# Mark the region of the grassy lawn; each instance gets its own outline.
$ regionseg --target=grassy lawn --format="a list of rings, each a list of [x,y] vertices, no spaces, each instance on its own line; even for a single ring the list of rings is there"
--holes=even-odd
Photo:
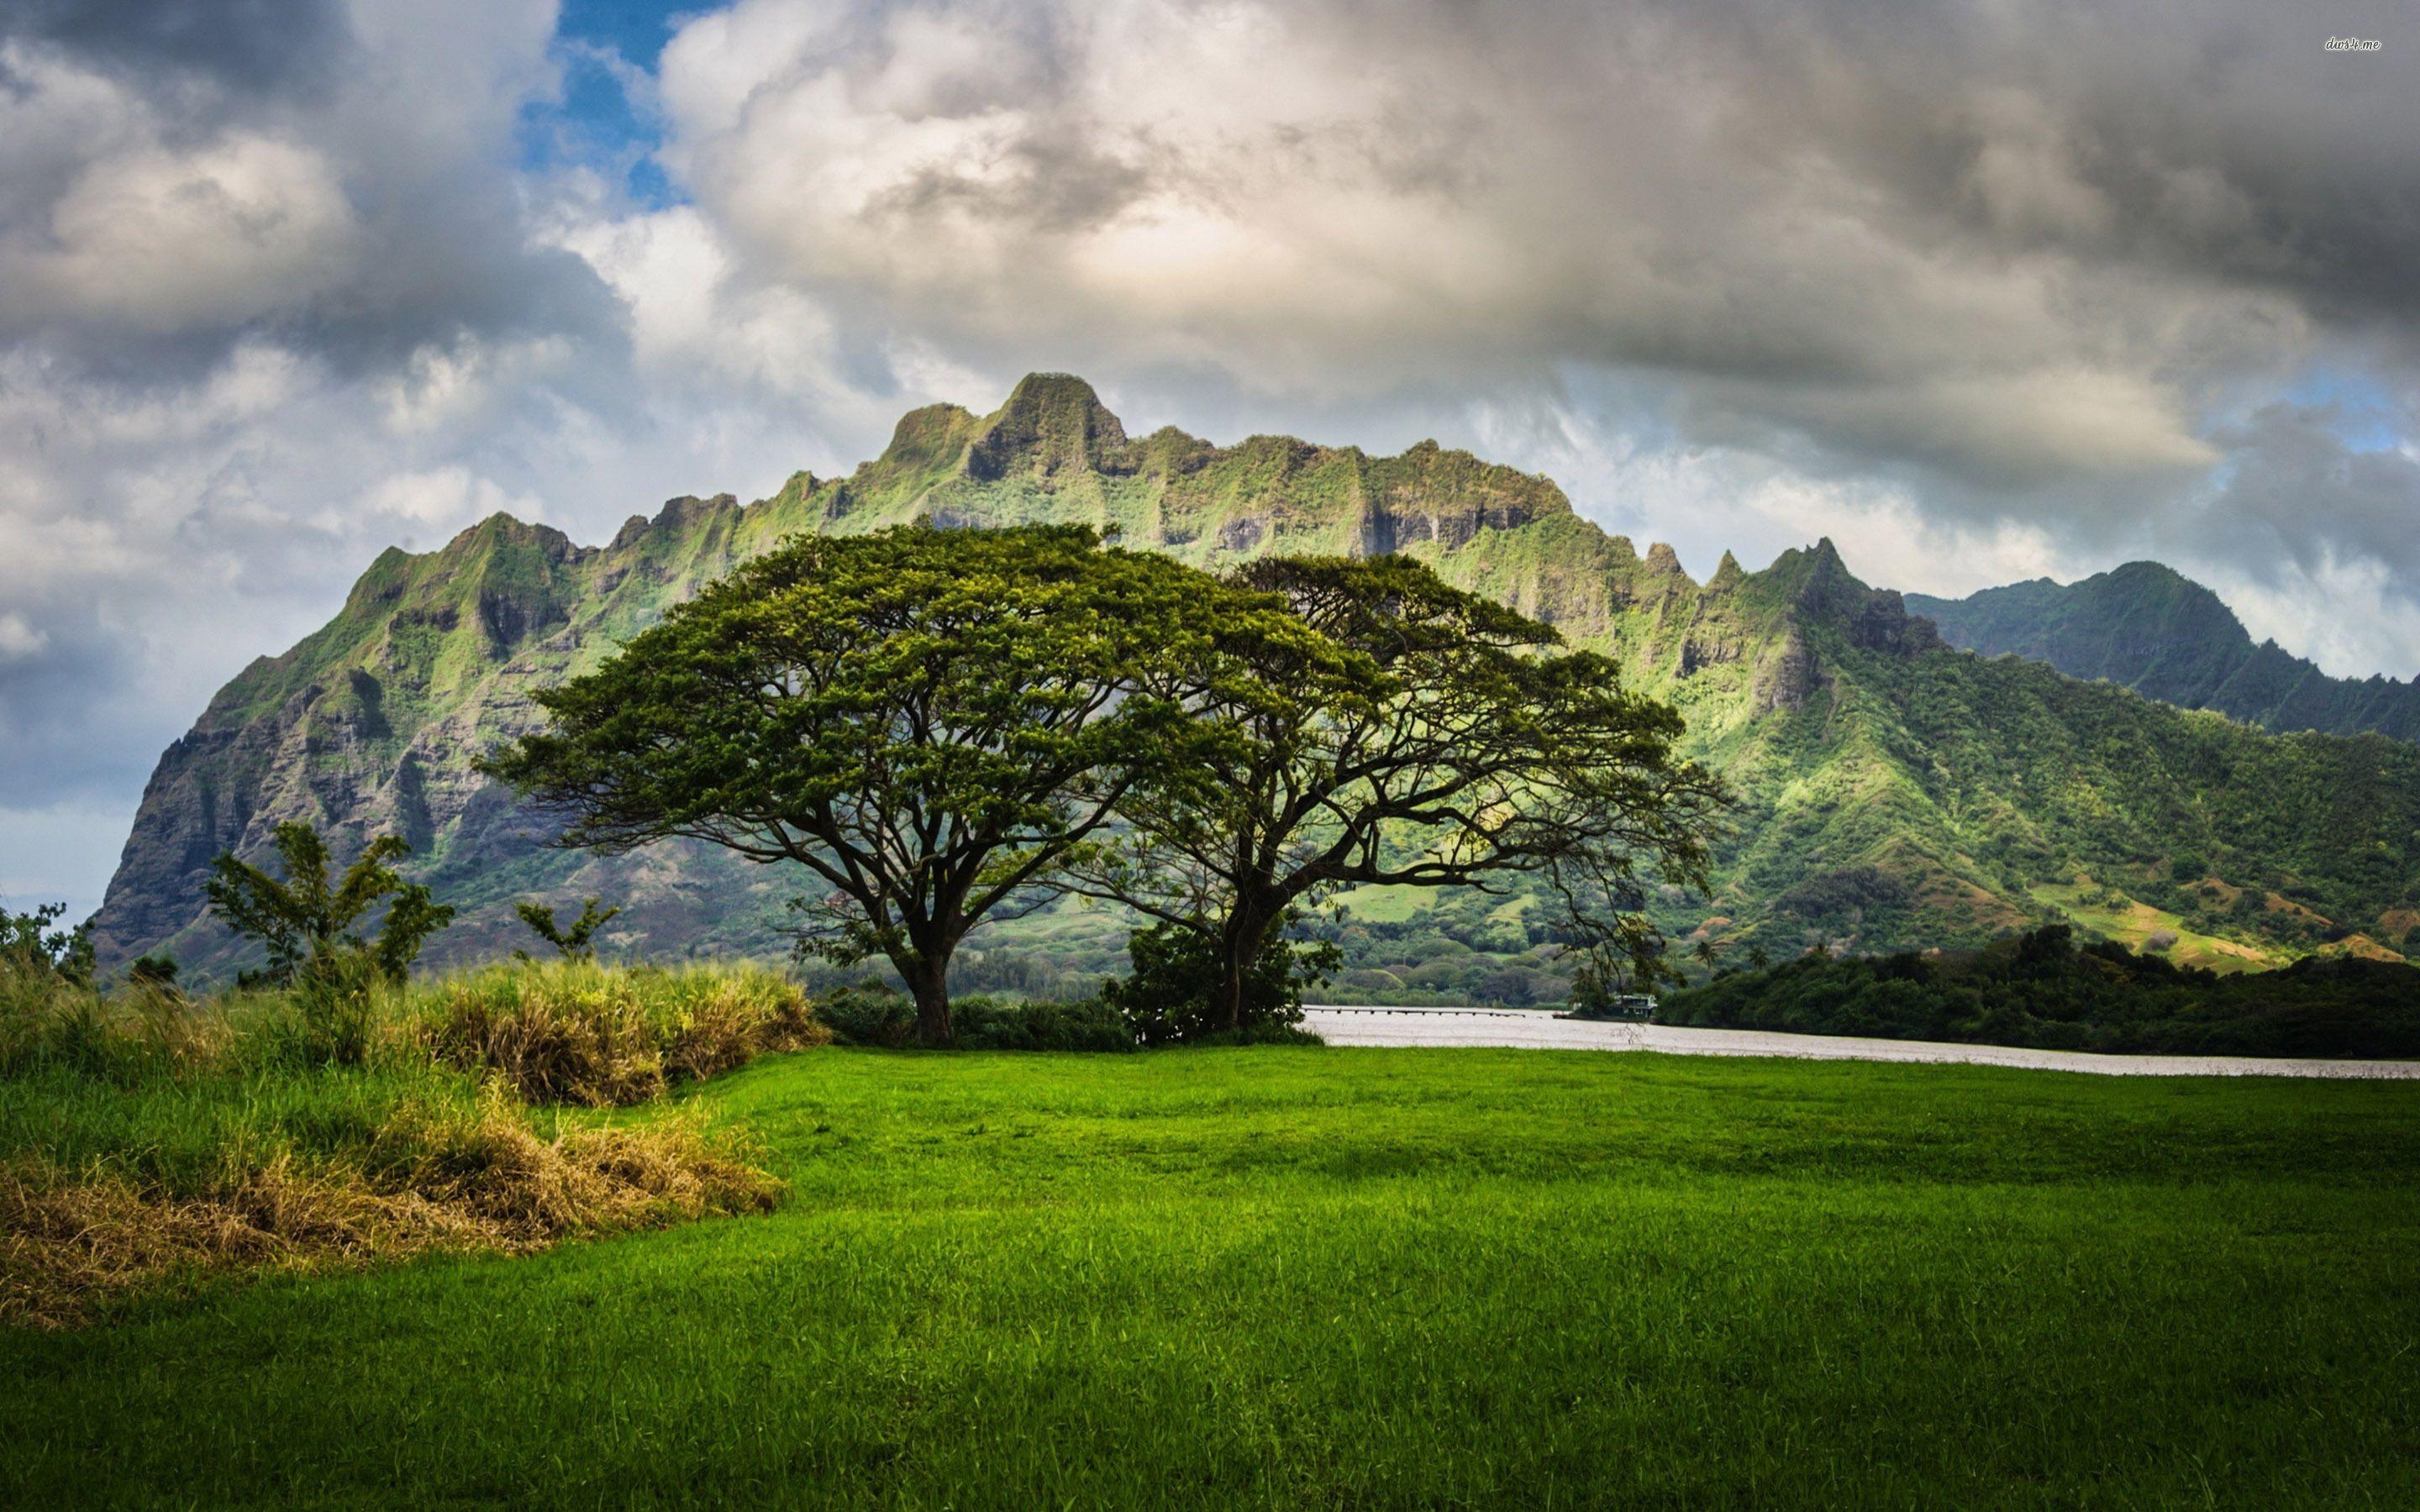
[[[2420,1505],[2420,1088],[2410,1085],[2129,1080],[1954,1068],[1536,1053],[1252,1049],[1093,1057],[814,1051],[765,1059],[689,1097],[760,1131],[791,1194],[778,1213],[565,1246],[531,1259],[437,1259],[365,1275],[276,1280],[140,1305],[130,1321],[74,1334],[0,1334],[0,1504],[534,1503],[989,1505]]]

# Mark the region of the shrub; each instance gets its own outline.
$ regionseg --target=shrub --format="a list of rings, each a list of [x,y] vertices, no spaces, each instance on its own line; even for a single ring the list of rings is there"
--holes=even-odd
[[[274,1023],[278,1047],[289,1058],[304,1065],[359,1066],[367,1058],[384,1001],[392,990],[392,980],[380,960],[365,949],[337,949],[308,959],[295,971],[288,998],[289,1013]]]
[[[329,878],[331,856],[326,842],[308,823],[286,822],[276,826],[273,842],[287,875],[275,879],[227,852],[216,857],[206,889],[212,912],[235,933],[263,944],[268,962],[256,980],[280,985],[334,956],[366,956],[387,979],[401,982],[428,935],[448,926],[457,910],[434,902],[427,886],[405,882],[386,862],[411,854],[409,843],[393,835],[373,839],[337,880]],[[366,938],[354,929],[383,899],[388,900],[383,922],[376,938]]]
[[[816,1017],[842,1043],[895,1049],[907,1043],[914,1030],[916,1019],[913,1003],[905,995],[871,981],[837,989],[819,997],[813,1008]]]
[[[553,906],[524,900],[514,903],[515,914],[543,941],[554,947],[561,958],[582,961],[595,959],[595,933],[623,911],[619,905],[599,910],[600,897],[593,896],[584,899],[582,913],[567,925],[558,922]],[[527,951],[515,951],[517,959],[529,960]]]
[[[66,905],[54,903],[22,914],[0,908],[0,961],[26,968],[37,968],[75,984],[88,983],[94,975],[95,952],[88,923],[63,932],[51,928],[64,915]]]
[[[1299,1023],[1305,989],[1324,981],[1341,962],[1341,952],[1333,943],[1292,944],[1273,931],[1247,980],[1242,1026],[1223,1024],[1223,1005],[1218,1002],[1224,976],[1215,945],[1201,933],[1162,924],[1137,931],[1129,938],[1130,978],[1103,984],[1102,1001],[1123,1014],[1138,1041],[1146,1045],[1196,1041],[1214,1032],[1265,1024],[1290,1026]]]
[[[1235,1029],[1209,1029],[1191,1035],[1184,1042],[1187,1046],[1196,1048],[1262,1045],[1325,1045],[1326,1041],[1316,1034],[1299,1027],[1298,1023],[1285,1023],[1264,1020]]]
[[[1006,1002],[977,996],[952,1004],[958,1048],[972,1050],[1124,1052],[1137,1049],[1135,1033],[1117,1008],[1095,998],[1072,1003],[1049,1001]]]
[[[442,1064],[496,1072],[529,1102],[620,1106],[650,1100],[672,1082],[703,1079],[740,1065],[759,1053],[829,1043],[831,1032],[811,1013],[802,991],[773,973],[757,967],[612,968],[577,961],[491,965],[415,988],[411,1010],[420,1041]]]

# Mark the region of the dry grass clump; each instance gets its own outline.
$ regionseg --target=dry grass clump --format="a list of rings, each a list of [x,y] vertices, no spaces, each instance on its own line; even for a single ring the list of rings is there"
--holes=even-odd
[[[735,1068],[762,1053],[827,1044],[831,1033],[814,1016],[801,989],[771,972],[755,967],[613,968],[582,961],[496,965],[447,978],[413,991],[411,1008],[425,1049],[442,1065],[493,1072],[529,1102],[602,1106],[629,1105],[657,1097],[670,1082],[704,1079]]]
[[[692,1121],[662,1118],[636,1127],[581,1128],[541,1140],[495,1088],[467,1106],[432,1101],[406,1103],[363,1154],[318,1159],[286,1147],[211,1190],[183,1195],[103,1164],[75,1175],[33,1160],[0,1168],[0,1321],[64,1328],[86,1320],[106,1299],[171,1278],[238,1270],[335,1268],[437,1252],[534,1252],[566,1237],[651,1227],[711,1214],[768,1211],[779,1183],[714,1146]]]
[[[623,1105],[652,1100],[670,1084],[713,1076],[764,1052],[829,1042],[800,991],[758,968],[616,969],[582,963],[505,964],[407,988],[379,980],[313,980],[288,988],[191,997],[167,986],[120,984],[101,991],[0,959],[0,1319],[59,1327],[88,1319],[125,1292],[192,1274],[363,1264],[441,1251],[531,1252],[566,1238],[769,1208],[778,1183],[678,1114],[619,1127],[563,1115],[552,1138],[535,1133],[529,1103]]]

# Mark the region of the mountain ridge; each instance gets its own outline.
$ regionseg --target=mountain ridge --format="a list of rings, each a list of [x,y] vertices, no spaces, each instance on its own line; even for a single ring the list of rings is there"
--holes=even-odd
[[[2161,563],[2138,560],[2068,585],[2044,578],[1981,591],[1959,600],[1910,594],[1910,607],[1934,620],[1948,642],[1985,655],[2014,655],[2042,661],[2074,677],[2105,679],[2185,709],[2210,709],[2270,730],[2350,733],[2367,731],[2420,742],[2420,680],[2335,678],[2268,640],[2256,643],[2234,611],[2212,591]]]
[[[465,910],[432,959],[470,959],[520,942],[511,899],[601,894],[627,906],[615,948],[655,953],[763,950],[776,945],[787,879],[677,844],[613,859],[549,850],[537,821],[468,768],[471,754],[533,725],[532,688],[590,666],[671,605],[792,531],[860,532],[923,517],[946,526],[1077,520],[1207,567],[1269,552],[1405,552],[1610,656],[1629,680],[1683,709],[1691,751],[1730,772],[1744,803],[1718,853],[1714,898],[1657,897],[1659,917],[1675,933],[1785,951],[1816,940],[1860,949],[1974,941],[2045,918],[2086,918],[2085,889],[2116,890],[2164,918],[2187,904],[2160,891],[2178,836],[2208,856],[2219,886],[2288,904],[2369,946],[2402,918],[2420,824],[2420,758],[2333,740],[2304,748],[2019,663],[1957,653],[1897,594],[1857,580],[1828,538],[1747,573],[1730,553],[1703,584],[1664,545],[1647,552],[1579,517],[1553,482],[1426,441],[1390,457],[1264,435],[1219,447],[1170,426],[1133,439],[1079,378],[1032,375],[989,416],[936,405],[903,415],[884,453],[836,480],[799,472],[768,500],[683,497],[627,522],[605,546],[578,546],[553,528],[491,516],[431,553],[381,552],[327,626],[234,678],[155,770],[96,929],[107,960],[167,947],[212,969],[234,959],[232,943],[202,918],[199,882],[218,850],[258,854],[277,819],[306,818],[352,841],[390,829],[414,841],[416,873]],[[1508,901],[1361,899],[1340,930],[1363,991],[1390,996],[1450,981],[1448,944],[1499,964],[1504,980],[1544,969],[1543,924]],[[1110,918],[1063,913],[1024,929],[1022,949],[1098,966],[1123,934]],[[2212,918],[2187,945],[2238,964],[2317,946],[2253,919]],[[2273,794],[2301,782],[2300,828],[2339,836],[2349,849],[2330,853],[2263,828]],[[1392,962],[1397,904],[1433,962]],[[2328,809],[2328,793],[2365,784],[2386,799],[2356,813]]]

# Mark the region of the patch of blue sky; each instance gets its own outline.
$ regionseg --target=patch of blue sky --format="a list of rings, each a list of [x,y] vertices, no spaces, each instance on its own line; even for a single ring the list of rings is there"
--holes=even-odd
[[[2299,407],[2328,411],[2328,427],[2352,451],[2385,451],[2398,448],[2412,440],[2406,432],[2409,416],[2394,391],[2371,378],[2334,367],[2314,367],[2286,392],[2285,398]]]
[[[559,17],[554,49],[564,74],[558,98],[534,102],[522,112],[519,136],[522,168],[537,174],[578,167],[597,172],[642,208],[660,208],[682,198],[654,154],[662,138],[653,101],[653,75],[664,45],[680,20],[699,8],[619,0],[566,0]]]

